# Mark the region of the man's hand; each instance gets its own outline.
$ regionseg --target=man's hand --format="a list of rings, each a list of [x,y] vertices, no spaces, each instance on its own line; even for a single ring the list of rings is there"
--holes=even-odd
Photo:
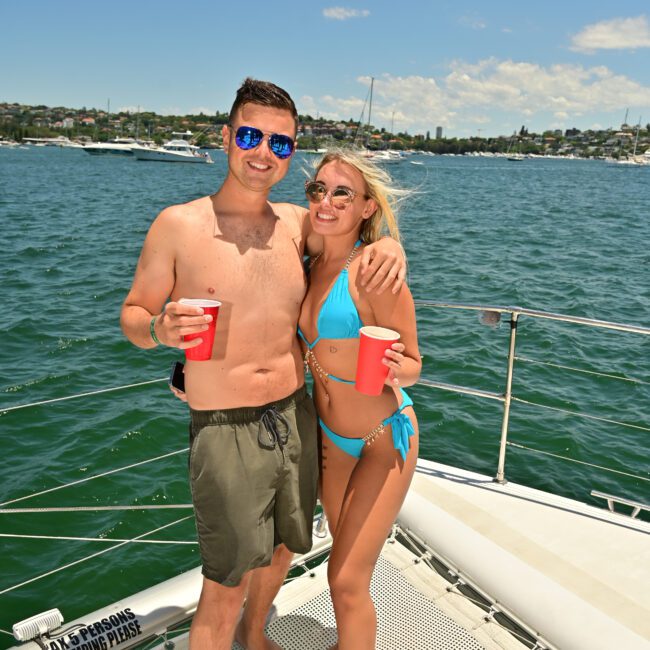
[[[206,331],[208,327],[207,323],[211,322],[213,317],[209,314],[205,314],[201,308],[174,302],[170,302],[165,305],[163,312],[157,317],[154,327],[156,335],[162,344],[184,350],[198,346],[202,343],[202,338],[196,338],[186,342],[182,339],[184,335]]]
[[[361,284],[368,292],[375,291],[379,295],[392,284],[392,293],[398,293],[406,278],[406,261],[403,249],[397,241],[389,237],[384,237],[378,241],[365,247],[362,254],[360,266]]]
[[[186,393],[170,385],[169,387],[171,391],[176,397],[182,401],[187,403],[187,398]]]

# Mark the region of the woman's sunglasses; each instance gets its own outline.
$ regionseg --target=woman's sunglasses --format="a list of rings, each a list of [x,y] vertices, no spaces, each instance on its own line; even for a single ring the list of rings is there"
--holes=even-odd
[[[240,126],[235,133],[235,141],[238,147],[243,150],[250,150],[256,148],[262,141],[267,134],[268,136],[268,145],[273,154],[280,159],[285,159],[290,157],[294,150],[294,143],[293,139],[285,135],[272,133],[268,134],[254,127],[246,126]]]
[[[305,191],[307,199],[313,203],[321,203],[329,194],[331,206],[341,209],[350,205],[358,193],[346,187],[338,186],[329,190],[326,188],[325,184],[319,181],[307,181],[305,185]]]

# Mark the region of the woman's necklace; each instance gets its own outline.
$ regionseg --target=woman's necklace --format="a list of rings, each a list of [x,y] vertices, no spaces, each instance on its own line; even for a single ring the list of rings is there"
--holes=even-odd
[[[344,269],[347,270],[357,251],[360,247],[360,245],[355,244],[348,257],[345,264]],[[310,261],[309,268],[311,270],[322,256],[323,252],[322,251],[317,255]]]
[[[308,348],[304,356],[303,360],[305,368],[305,373],[308,373],[312,366],[323,383],[323,384],[327,384],[329,380],[329,374],[321,367],[312,350]],[[348,257],[345,264],[344,269],[347,270],[357,251],[360,247],[359,245],[355,245]],[[321,252],[310,262],[310,272],[322,254]]]

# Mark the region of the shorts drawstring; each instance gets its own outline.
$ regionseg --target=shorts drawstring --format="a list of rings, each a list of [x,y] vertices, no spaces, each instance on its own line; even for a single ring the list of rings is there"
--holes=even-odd
[[[277,445],[280,449],[284,458],[284,447],[287,443],[290,430],[290,426],[286,418],[273,407],[271,407],[264,412],[260,419],[258,429],[258,442],[260,446],[266,449],[274,449]],[[280,431],[278,424],[284,425],[284,433]],[[268,438],[268,442],[265,441],[264,431]]]

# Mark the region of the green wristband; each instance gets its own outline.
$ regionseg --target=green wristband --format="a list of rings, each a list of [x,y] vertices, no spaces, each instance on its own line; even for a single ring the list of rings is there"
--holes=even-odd
[[[155,332],[155,324],[157,316],[153,316],[151,319],[150,324],[150,329],[149,327],[151,337],[154,342],[158,345],[162,345],[161,341],[158,338]]]

